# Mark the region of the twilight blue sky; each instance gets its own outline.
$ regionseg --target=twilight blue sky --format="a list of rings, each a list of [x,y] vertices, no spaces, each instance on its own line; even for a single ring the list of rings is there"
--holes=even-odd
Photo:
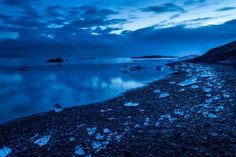
[[[229,42],[236,39],[236,0],[140,0],[136,1],[130,0],[52,0],[0,0],[0,56],[6,56],[15,57],[22,56],[67,55],[90,56],[131,56],[155,54],[166,55],[179,55],[200,54],[212,47]]]

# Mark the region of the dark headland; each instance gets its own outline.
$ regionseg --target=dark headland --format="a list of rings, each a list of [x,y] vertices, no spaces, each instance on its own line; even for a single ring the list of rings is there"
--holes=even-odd
[[[220,63],[235,64],[235,55],[236,43],[234,42],[227,45],[217,48],[211,50],[202,56],[191,61],[196,63],[184,62],[178,62],[170,65],[173,70],[172,74],[161,80],[153,82],[144,87],[127,92],[120,96],[107,101],[88,105],[62,109],[61,107],[51,112],[34,115],[9,122],[0,126],[0,149],[5,150],[11,157],[28,156],[32,157],[73,156],[102,156],[113,157],[180,156],[184,157],[197,156],[235,156],[236,152],[236,71],[235,66],[209,63]]]
[[[234,41],[230,43],[225,45],[219,46],[221,47],[214,48],[210,50],[203,55],[199,57],[197,57],[191,60],[193,62],[200,62],[217,63],[233,65],[236,65],[236,41]]]

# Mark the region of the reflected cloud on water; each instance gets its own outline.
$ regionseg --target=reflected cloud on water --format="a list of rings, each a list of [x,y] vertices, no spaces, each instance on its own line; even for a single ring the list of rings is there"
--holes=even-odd
[[[17,67],[13,68],[5,68],[0,67],[0,97],[1,101],[0,112],[0,123],[17,118],[30,115],[35,113],[46,112],[54,109],[54,103],[60,103],[63,107],[67,107],[101,101],[107,99],[117,96],[127,90],[144,86],[146,81],[147,82],[154,80],[164,76],[169,73],[169,70],[163,71],[157,71],[152,68],[156,66],[157,62],[141,62],[146,68],[131,74],[123,74],[120,69],[134,63],[121,63],[119,59],[119,63],[89,64],[74,65],[52,66],[32,66],[28,71],[16,71]],[[158,62],[161,66],[165,62]]]

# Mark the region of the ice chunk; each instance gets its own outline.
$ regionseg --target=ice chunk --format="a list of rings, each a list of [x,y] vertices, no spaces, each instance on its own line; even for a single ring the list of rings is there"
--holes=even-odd
[[[130,122],[125,122],[124,124],[126,127],[129,123]]]
[[[185,115],[183,114],[185,113],[181,110],[179,109],[175,109],[177,110],[174,110],[174,114],[181,116]]]
[[[158,122],[160,121],[156,122],[155,127],[159,127],[160,126],[160,122]]]
[[[211,108],[213,107],[209,104],[204,104],[203,107],[206,108]]]
[[[60,112],[64,109],[62,108],[55,108],[55,112],[59,113]]]
[[[224,109],[224,106],[220,105],[220,106],[215,107],[215,111],[218,112]]]
[[[214,96],[213,99],[215,100],[219,100],[221,98],[218,94],[217,96]]]
[[[190,118],[190,114],[187,114],[183,117],[186,119]]]
[[[113,110],[111,109],[101,109],[100,112],[103,113],[108,112]]]
[[[155,89],[153,92],[158,94],[162,92],[161,91],[160,89]]]
[[[111,131],[107,128],[106,128],[104,129],[103,130],[104,133],[109,133]]]
[[[123,136],[124,135],[117,135],[115,139],[117,142],[118,143],[120,143]]]
[[[191,88],[194,89],[198,89],[200,87],[197,85],[192,85]]]
[[[130,127],[127,126],[127,128],[126,126],[124,131],[126,132],[130,131]]]
[[[80,155],[85,155],[85,153],[83,149],[80,145],[77,145],[75,149],[75,154]]]
[[[211,92],[212,89],[211,88],[203,87],[203,91],[207,93]]]
[[[209,72],[204,72],[203,74],[202,72],[200,76],[204,78],[209,77],[210,77],[210,78],[214,75]]]
[[[171,123],[175,121],[177,119],[173,117],[169,114],[164,114],[166,115],[162,115],[159,119],[160,120],[167,120],[171,122]]]
[[[88,124],[82,124],[80,125],[76,126],[79,128],[86,126]]]
[[[63,107],[59,104],[55,104],[55,110],[54,108],[55,112],[57,112],[58,113],[62,111],[63,109]]]
[[[176,83],[177,82],[172,81],[168,83],[172,85]]]
[[[112,137],[113,133],[110,133],[107,137],[107,141],[111,141],[112,139]]]
[[[1,150],[0,148],[0,157],[6,157],[13,151],[8,147],[4,146]]]
[[[99,133],[97,133],[95,139],[98,140],[102,140],[104,137],[104,135],[102,135]]]
[[[197,77],[195,76],[194,76],[190,77],[190,78],[183,81],[179,83],[179,86],[185,86],[189,85],[194,84],[197,82]]]
[[[133,127],[135,128],[139,128],[142,127],[138,124],[137,124]]]
[[[75,138],[73,137],[69,137],[69,141],[71,142],[75,141]]]
[[[193,71],[190,69],[186,69],[187,74],[188,73],[191,73]]]
[[[140,112],[144,112],[146,110],[142,109],[139,109]]]
[[[160,120],[167,119],[171,118],[171,115],[169,114],[164,114],[166,115],[162,115],[160,118]]]
[[[159,66],[159,65],[155,67],[154,66],[154,70],[159,70],[163,71],[164,70],[164,66]]]
[[[102,145],[102,143],[98,141],[92,141],[92,145],[91,143],[93,149],[97,149],[101,147]]]
[[[97,129],[97,127],[92,127],[94,128],[87,128],[88,134],[89,135],[91,135],[95,133]]]
[[[187,91],[183,88],[178,91],[181,92]]]
[[[123,68],[121,68],[122,72],[127,73],[134,71],[137,71],[142,69],[145,68],[139,65],[130,65],[130,66]]]
[[[47,144],[50,139],[51,135],[46,135],[41,138],[35,141],[34,144],[36,144],[40,146],[43,146]]]
[[[171,94],[167,93],[161,93],[159,97],[160,98],[164,98],[169,96]]]
[[[210,113],[208,115],[209,118],[217,118],[218,116],[214,114]]]
[[[149,123],[150,119],[147,117],[146,119],[145,117],[144,126],[147,126]]]
[[[208,104],[212,103],[213,99],[206,99],[206,103]]]
[[[219,117],[217,115],[212,113],[206,112],[205,112],[202,114],[206,117],[211,118],[213,119]]]
[[[213,95],[209,94],[206,94],[207,97],[211,97]]]
[[[139,103],[137,102],[127,102],[123,104],[125,105],[123,106],[131,107],[129,106],[134,107],[139,105]]]
[[[223,96],[225,98],[230,98],[230,95],[228,93],[224,93]]]

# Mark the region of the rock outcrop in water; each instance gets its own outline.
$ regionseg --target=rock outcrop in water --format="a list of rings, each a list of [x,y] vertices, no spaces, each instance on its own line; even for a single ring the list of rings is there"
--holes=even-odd
[[[63,63],[65,61],[61,58],[56,58],[54,59],[49,59],[45,61],[48,63]]]
[[[236,65],[236,41],[234,41],[228,44],[211,49],[203,55],[199,57],[197,57],[189,61],[196,62],[205,62],[216,63],[229,64]]]
[[[124,73],[129,73],[134,71],[138,71],[144,68],[143,66],[139,65],[133,65],[123,68],[121,68],[121,71]]]

